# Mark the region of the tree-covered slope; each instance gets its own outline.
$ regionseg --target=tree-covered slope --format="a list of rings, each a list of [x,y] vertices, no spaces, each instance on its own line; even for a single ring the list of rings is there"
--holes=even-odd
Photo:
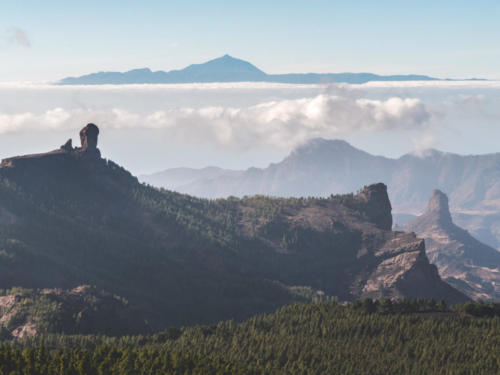
[[[242,319],[258,312],[272,311],[279,306],[303,298],[297,294],[295,286],[305,286],[320,294],[334,295],[345,301],[364,296],[379,297],[431,297],[452,302],[465,301],[466,297],[441,281],[435,267],[428,262],[423,241],[410,234],[391,231],[391,208],[385,185],[377,184],[365,188],[356,195],[334,196],[322,199],[247,197],[241,199],[205,200],[142,185],[128,172],[111,161],[102,159],[97,148],[98,128],[91,124],[81,131],[82,147],[73,148],[70,142],[49,153],[4,159],[0,168],[0,288],[19,286],[29,288],[70,288],[89,283],[125,298],[145,313],[153,328],[171,325],[210,322],[231,318]]]
[[[312,304],[287,306],[270,315],[260,315],[238,324],[233,321],[221,322],[215,325],[183,328],[171,328],[153,336],[133,336],[118,338],[108,338],[101,336],[70,336],[56,335],[29,337],[0,346],[0,371],[23,373],[51,374],[68,373],[92,375],[111,374],[359,374],[495,374],[500,371],[500,305],[473,303],[449,308],[432,300],[393,301],[386,299],[375,302],[369,299],[345,305],[333,301]]]

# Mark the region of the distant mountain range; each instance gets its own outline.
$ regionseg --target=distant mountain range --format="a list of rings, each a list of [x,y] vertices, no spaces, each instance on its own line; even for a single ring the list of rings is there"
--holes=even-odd
[[[77,77],[68,77],[56,82],[61,85],[89,85],[112,84],[168,84],[226,82],[268,82],[298,84],[310,84],[329,83],[333,82],[359,84],[371,81],[434,81],[440,79],[423,75],[391,75],[385,76],[369,73],[311,73],[267,74],[249,62],[226,55],[201,64],[193,64],[181,70],[161,71],[152,71],[148,68],[136,69],[125,72],[99,72]]]
[[[425,212],[420,216],[404,225],[405,230],[414,232],[425,239],[426,253],[432,263],[436,265],[442,278],[459,290],[476,300],[500,300],[500,252],[478,241],[465,230],[454,224],[449,209],[448,198],[444,193],[435,189]]]
[[[226,170],[213,167],[199,170],[194,169],[178,168],[139,177],[142,181],[158,186],[197,196],[212,198],[261,194],[288,197],[297,196],[326,196],[351,192],[374,181],[382,181],[387,184],[395,215],[395,222],[401,224],[424,211],[430,190],[440,189],[449,195],[453,204],[452,209],[456,222],[472,232],[477,238],[495,248],[500,247],[500,153],[481,155],[461,155],[429,150],[422,156],[408,154],[396,159],[372,155],[356,148],[344,141],[317,138],[296,148],[285,159],[266,168],[250,168],[244,171]]]

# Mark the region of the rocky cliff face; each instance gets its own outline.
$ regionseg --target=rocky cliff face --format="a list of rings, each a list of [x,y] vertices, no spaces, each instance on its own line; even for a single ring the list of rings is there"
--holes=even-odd
[[[291,205],[273,220],[260,222],[246,229],[246,233],[257,233],[257,238],[271,245],[282,256],[278,267],[269,278],[280,277],[279,280],[288,284],[302,283],[344,300],[349,300],[366,297],[378,298],[382,297],[399,298],[433,298],[455,303],[467,300],[465,296],[441,280],[436,267],[430,264],[425,252],[424,240],[411,233],[397,232],[392,231],[391,207],[386,186],[380,183],[364,187],[356,196],[338,196],[327,199],[312,200],[300,205]],[[275,237],[265,229],[278,226],[286,228],[283,236]],[[244,204],[245,200],[241,200],[240,209],[243,213],[242,222],[248,225],[249,219],[244,215],[253,208]],[[299,269],[290,268],[287,273],[287,264],[292,262],[300,264]],[[318,281],[318,275],[324,273],[327,268],[331,272]]]
[[[367,203],[364,211],[370,221],[374,222],[380,228],[386,230],[392,230],[392,207],[387,192],[387,186],[381,182],[377,184],[373,184],[363,189],[356,197],[358,201]]]
[[[405,229],[413,231],[425,239],[428,255],[431,262],[437,266],[442,277],[448,282],[474,299],[495,300],[500,300],[500,252],[478,241],[467,232],[453,223],[449,208],[447,196],[439,190],[434,190],[428,204],[427,209],[421,216],[406,224]]]
[[[450,302],[463,302],[466,297],[443,282],[427,259],[423,242],[411,234],[391,231],[391,208],[385,184],[368,185],[357,194],[335,195],[325,198],[277,198],[258,196],[210,201],[168,191],[160,191],[139,183],[132,175],[114,163],[100,158],[97,147],[97,129],[89,124],[82,132],[82,147],[74,149],[69,141],[61,149],[49,153],[6,159],[0,167],[0,288],[19,286],[36,289],[59,288],[70,290],[81,284],[91,284],[125,298],[142,310],[154,328],[185,324],[208,323],[231,318],[242,319],[254,314],[271,311],[284,304],[297,301],[296,287],[305,287],[315,292],[350,300],[366,296],[403,298],[432,297]]]

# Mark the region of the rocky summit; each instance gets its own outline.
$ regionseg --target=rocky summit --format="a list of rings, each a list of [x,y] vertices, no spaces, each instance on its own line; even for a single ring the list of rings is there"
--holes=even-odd
[[[8,158],[2,160],[1,166],[10,166],[29,163],[44,163],[45,161],[50,164],[51,162],[67,158],[83,158],[89,160],[99,160],[101,155],[97,146],[99,130],[95,124],[90,123],[80,130],[80,135],[81,147],[72,147],[72,139],[68,139],[60,148],[46,153],[25,155]]]
[[[434,190],[428,204],[427,209],[422,215],[405,225],[405,229],[412,231],[425,238],[427,253],[432,263],[437,265],[440,274],[446,281],[472,298],[479,300],[500,300],[500,252],[478,241],[466,231],[453,223],[449,208],[448,197],[441,190]]]
[[[175,325],[210,323],[225,319],[242,319],[257,313],[272,311],[284,304],[334,296],[343,301],[366,297],[414,298],[426,297],[453,303],[466,301],[467,297],[441,280],[436,268],[427,259],[424,242],[413,234],[392,231],[391,206],[384,183],[363,187],[358,194],[333,195],[327,198],[277,198],[262,196],[207,200],[147,186],[115,163],[101,158],[97,145],[99,129],[90,123],[81,132],[81,147],[74,148],[69,140],[59,149],[43,154],[29,155],[4,159],[0,168],[0,288],[22,287],[37,290],[51,288],[71,290],[80,285],[90,285],[126,299],[142,313],[154,329]]]

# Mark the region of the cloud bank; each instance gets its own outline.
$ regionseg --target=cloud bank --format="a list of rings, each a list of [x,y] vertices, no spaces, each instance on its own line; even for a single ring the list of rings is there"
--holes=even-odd
[[[370,153],[396,158],[411,151],[420,153],[431,147],[449,152],[478,154],[498,151],[500,108],[500,83],[492,82],[450,82],[414,87],[369,87],[365,85],[287,85],[260,83],[237,83],[166,85],[63,86],[29,83],[0,83],[0,158],[26,153],[41,152],[52,149],[69,137],[75,138],[79,129],[88,122],[95,122],[103,131],[100,141],[104,155],[140,173],[180,166],[201,167],[211,165],[240,169],[252,166],[264,166],[285,156],[296,145],[315,137],[340,138]],[[128,152],[131,144],[137,152]]]
[[[170,108],[144,113],[135,112],[121,108],[94,109],[77,107],[73,108],[65,108],[57,107],[37,113],[30,112],[20,113],[0,113],[0,134],[28,131],[60,130],[79,127],[86,122],[94,122],[102,128],[121,129],[136,129],[140,128],[162,130],[179,140],[199,142],[211,142],[227,148],[246,149],[258,143],[287,149],[313,137],[340,137],[361,132],[374,132],[386,130],[416,130],[425,128],[434,114],[420,99],[412,98],[392,97],[385,100],[378,100],[324,93],[311,97],[293,99],[269,101],[245,107],[215,106]]]

